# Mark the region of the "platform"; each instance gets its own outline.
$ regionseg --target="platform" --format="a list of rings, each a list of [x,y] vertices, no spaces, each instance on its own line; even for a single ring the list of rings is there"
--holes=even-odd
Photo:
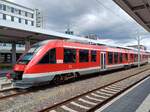
[[[0,91],[3,91],[4,90],[13,88],[13,84],[12,84],[11,80],[9,80],[5,77],[0,77]]]
[[[0,78],[3,77],[5,77],[7,73],[10,73],[14,71],[11,69],[6,69],[4,70],[0,70]]]
[[[124,93],[113,100],[96,111],[97,112],[150,112],[150,77],[148,78],[132,88]]]

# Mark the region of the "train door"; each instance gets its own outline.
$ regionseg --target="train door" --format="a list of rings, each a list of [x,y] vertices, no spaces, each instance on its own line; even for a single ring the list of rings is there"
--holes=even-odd
[[[100,62],[101,60],[100,64],[101,62],[101,69],[106,69],[106,53],[105,52],[101,52],[101,57]]]

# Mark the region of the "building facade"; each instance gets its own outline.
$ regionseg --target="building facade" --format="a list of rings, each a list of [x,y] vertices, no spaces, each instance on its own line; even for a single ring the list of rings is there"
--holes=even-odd
[[[5,22],[15,23],[17,25],[21,24],[22,25],[27,25],[33,27],[33,28],[36,27],[42,28],[43,26],[43,21],[42,12],[41,14],[40,10],[36,9],[32,9],[15,3],[5,0],[0,0],[0,22],[7,21]],[[0,42],[0,65],[4,63],[10,63],[11,65],[12,59],[12,44],[6,43],[4,43]],[[21,54],[25,51],[25,46],[20,44],[17,44],[16,47],[16,59],[18,59]],[[2,33],[1,31],[0,33]]]
[[[43,25],[43,18],[41,12],[37,9],[32,9],[18,4],[5,0],[0,0],[0,20],[5,20],[9,22],[15,22],[15,23],[27,25],[37,27],[42,27]]]

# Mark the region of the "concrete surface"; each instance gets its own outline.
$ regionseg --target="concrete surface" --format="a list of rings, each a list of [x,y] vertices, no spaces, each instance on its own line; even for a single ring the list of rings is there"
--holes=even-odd
[[[150,112],[150,76],[149,78],[138,86],[134,88],[134,89],[130,91],[119,99],[114,102],[109,106],[100,112]],[[98,109],[97,112],[99,112]]]
[[[146,98],[138,108],[136,111],[137,112],[150,112],[150,93]]]

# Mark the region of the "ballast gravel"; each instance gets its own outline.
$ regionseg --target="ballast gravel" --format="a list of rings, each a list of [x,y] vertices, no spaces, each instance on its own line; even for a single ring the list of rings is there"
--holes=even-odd
[[[52,88],[50,84],[50,87],[42,90],[38,90],[38,91],[23,95],[7,99],[1,100],[0,101],[0,112],[2,111],[7,112],[36,112],[45,107],[58,103],[75,96],[86,92],[92,90],[110,83],[115,81],[126,77],[143,70],[149,68],[150,68],[150,65],[145,65],[140,68],[134,68],[126,70],[115,72],[103,75],[99,75],[95,77],[86,78],[86,79],[73,82],[57,86],[53,87]],[[99,74],[101,74],[100,72]]]

